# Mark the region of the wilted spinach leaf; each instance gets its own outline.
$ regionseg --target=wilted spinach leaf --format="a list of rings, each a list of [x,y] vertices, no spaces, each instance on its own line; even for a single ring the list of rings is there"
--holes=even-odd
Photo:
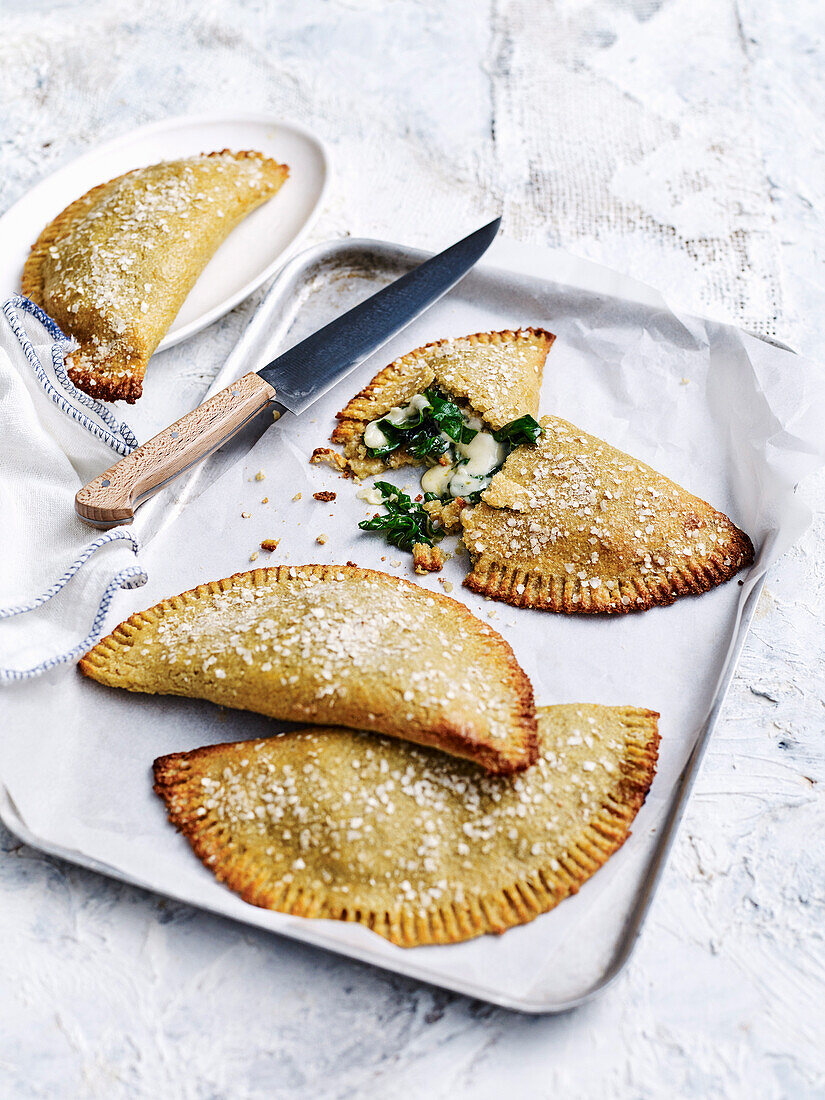
[[[524,444],[534,444],[541,434],[542,430],[538,422],[531,415],[525,415],[512,421],[493,433],[494,438],[497,442],[509,444],[511,449]]]
[[[435,526],[432,519],[419,503],[414,501],[395,486],[386,482],[376,482],[375,486],[381,492],[386,513],[360,522],[359,529],[380,532],[390,544],[402,550],[411,551],[416,543],[424,543],[431,546],[443,537],[444,532]]]

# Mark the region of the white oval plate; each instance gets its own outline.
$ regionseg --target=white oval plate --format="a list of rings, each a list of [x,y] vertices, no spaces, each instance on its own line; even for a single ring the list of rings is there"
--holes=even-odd
[[[141,127],[75,159],[32,188],[0,218],[0,299],[19,292],[22,268],[31,247],[46,224],[75,199],[93,187],[136,167],[225,148],[234,150],[256,149],[289,166],[290,176],[275,197],[252,213],[237,226],[211,259],[185,301],[158,350],[166,349],[188,338],[229,311],[275,273],[288,249],[293,247],[317,217],[328,183],[330,171],[328,153],[323,141],[303,128],[264,114],[250,113],[176,117]]]

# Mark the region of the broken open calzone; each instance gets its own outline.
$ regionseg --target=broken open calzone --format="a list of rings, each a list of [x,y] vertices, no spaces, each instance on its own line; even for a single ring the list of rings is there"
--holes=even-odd
[[[163,757],[154,762],[155,788],[166,804],[170,821],[184,833],[198,856],[215,875],[252,904],[295,915],[356,921],[400,946],[453,943],[528,922],[575,892],[622,844],[654,778],[659,740],[655,712],[636,708],[574,705],[542,708],[539,712],[540,753],[537,765],[518,777],[490,777],[474,767],[441,754],[339,728],[306,730],[257,741],[218,745]]]
[[[460,531],[473,563],[464,584],[486,596],[520,606],[569,613],[628,612],[670,603],[680,595],[699,594],[727,580],[754,559],[751,540],[723,514],[646,465],[555,416],[535,421],[543,362],[553,337],[541,329],[491,333],[431,344],[393,362],[341,411],[332,441],[344,444],[344,461],[358,477],[415,462],[429,465],[416,498],[387,481],[359,494],[385,510],[360,523],[362,529],[381,533],[391,544],[414,553],[417,572],[439,569],[444,558],[433,546],[445,533]]]
[[[136,169],[94,188],[66,208],[43,230],[25,264],[21,291],[48,312],[80,346],[68,356],[69,375],[77,386],[99,399],[133,402],[141,395],[145,367],[204,267],[227,235],[246,215],[275,194],[288,176],[288,168],[256,151],[232,152],[225,150]]]
[[[372,503],[384,505],[386,512],[360,524],[363,529],[380,532],[392,545],[414,553],[418,573],[440,569],[443,558],[433,545],[446,531],[458,531],[460,510],[477,500],[507,456],[518,444],[535,439],[539,429],[533,414],[537,413],[544,361],[555,337],[541,328],[476,334],[435,342],[412,351],[384,368],[339,414],[331,442],[343,445],[342,465],[358,478],[407,465],[423,465],[428,468],[421,479],[422,492],[415,502],[389,483],[377,482],[371,493]],[[338,457],[332,452],[316,449],[311,461]]]
[[[383,573],[349,566],[308,566],[259,569],[198,587],[132,616],[81,659],[80,670],[101,683],[134,691],[189,696],[286,720],[342,725],[393,735],[476,761],[490,772],[507,773],[524,769],[537,759],[536,718],[531,685],[505,640],[456,601]]]

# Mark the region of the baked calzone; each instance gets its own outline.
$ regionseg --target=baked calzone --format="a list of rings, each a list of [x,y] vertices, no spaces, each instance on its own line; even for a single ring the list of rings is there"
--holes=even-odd
[[[306,730],[262,740],[212,746],[162,757],[154,763],[155,789],[166,805],[170,821],[181,830],[208,869],[251,904],[300,916],[356,921],[400,946],[454,943],[528,922],[577,891],[625,840],[654,778],[658,751],[657,714],[639,708],[574,705],[539,709],[539,759],[535,767],[516,777],[489,777],[474,766],[425,749],[340,728]]]
[[[473,760],[492,773],[508,773],[529,767],[537,757],[536,722],[532,688],[507,642],[460,603],[384,573],[352,566],[306,565],[259,569],[197,587],[131,617],[81,659],[80,670],[101,683],[134,691],[189,696],[290,721],[344,725],[403,738]]]
[[[288,176],[288,168],[258,152],[224,150],[136,169],[94,188],[66,208],[42,231],[23,268],[22,292],[47,311],[79,346],[67,359],[69,373],[76,385],[98,399],[134,401],[140,396],[146,366],[204,267],[231,230],[247,215],[277,192]]]
[[[567,613],[624,613],[672,603],[678,596],[702,593],[726,581],[754,559],[751,541],[728,517],[650,467],[558,417],[544,417],[536,445],[514,450],[473,509],[462,512],[463,538],[473,564],[465,584],[474,591],[515,605]]]

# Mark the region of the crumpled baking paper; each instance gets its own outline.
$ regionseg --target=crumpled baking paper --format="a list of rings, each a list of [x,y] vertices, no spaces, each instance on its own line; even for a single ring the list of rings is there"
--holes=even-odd
[[[189,700],[133,695],[100,687],[68,669],[15,689],[5,701],[0,773],[8,798],[4,817],[38,842],[135,882],[221,913],[500,1003],[541,1011],[582,995],[607,974],[621,953],[624,931],[650,870],[658,835],[685,764],[714,703],[747,597],[769,567],[805,530],[810,518],[793,490],[800,478],[824,462],[825,381],[815,364],[721,324],[675,313],[657,293],[613,272],[560,253],[503,244],[495,245],[490,266],[476,268],[456,289],[299,418],[287,414],[214,481],[206,477],[181,514],[152,538],[141,560],[150,577],[144,589],[118,597],[111,623],[195,584],[266,564],[356,561],[452,594],[506,637],[533,682],[537,703],[578,702],[639,705],[660,711],[661,755],[657,778],[626,845],[576,896],[527,926],[452,947],[398,949],[357,925],[294,918],[249,907],[212,878],[166,821],[163,807],[151,789],[151,763],[157,755],[217,742],[265,735],[279,726],[266,719]],[[357,484],[307,460],[329,438],[335,412],[386,362],[420,344],[450,335],[531,325],[549,328],[558,337],[546,364],[541,406],[629,452],[724,511],[751,536],[758,554],[753,569],[706,595],[642,614],[605,618],[572,618],[508,607],[462,589],[468,558],[454,553],[441,574],[416,578],[409,557],[356,527],[376,509],[356,498]],[[315,277],[285,346],[361,297],[368,287],[356,270],[350,278]],[[261,308],[274,330],[292,304],[279,301],[277,285]],[[402,469],[392,479],[416,489],[419,472]],[[282,540],[273,555],[257,549],[265,537]],[[335,491],[334,503],[313,500],[319,490]]]

